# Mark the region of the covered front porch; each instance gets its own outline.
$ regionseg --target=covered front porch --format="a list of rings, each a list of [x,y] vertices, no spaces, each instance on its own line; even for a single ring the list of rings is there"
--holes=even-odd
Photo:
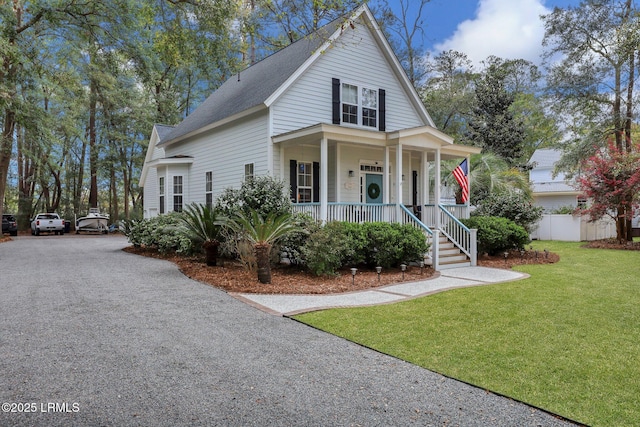
[[[441,180],[441,165],[444,160],[455,159],[461,160],[480,150],[474,147],[456,145],[450,137],[431,127],[423,127],[391,132],[383,132],[323,124],[313,126],[274,137],[274,169],[279,170],[281,179],[289,183],[294,210],[308,213],[314,218],[323,222],[331,221],[368,222],[376,221],[409,223],[423,230],[432,247],[431,260],[436,268],[445,265],[440,262],[438,246],[452,244],[463,252],[468,263],[475,264],[473,249],[472,233],[458,220],[469,216],[469,205],[442,204],[443,202],[456,203],[449,193],[443,194]],[[447,240],[440,239],[438,235],[446,236]]]

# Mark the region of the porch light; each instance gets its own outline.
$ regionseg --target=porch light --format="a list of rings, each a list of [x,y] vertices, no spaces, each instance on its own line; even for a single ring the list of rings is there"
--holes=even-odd
[[[349,170],[348,173],[348,177],[352,178],[353,176],[354,178],[354,172],[353,170]]]
[[[382,267],[380,266],[376,266],[378,267],[375,267],[378,277],[378,282],[380,282],[380,276],[382,269]]]
[[[402,279],[404,282],[404,276],[407,266],[406,264],[401,264],[400,266],[402,273]]]
[[[356,284],[355,283],[355,276],[357,272],[358,269],[356,268],[352,268],[350,269],[352,276],[352,285]]]

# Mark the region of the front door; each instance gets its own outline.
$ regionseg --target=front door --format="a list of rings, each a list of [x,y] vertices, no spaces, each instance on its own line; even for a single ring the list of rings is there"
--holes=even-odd
[[[379,174],[365,174],[365,188],[364,188],[366,203],[369,204],[381,204],[383,200],[382,192],[383,184],[383,175]]]

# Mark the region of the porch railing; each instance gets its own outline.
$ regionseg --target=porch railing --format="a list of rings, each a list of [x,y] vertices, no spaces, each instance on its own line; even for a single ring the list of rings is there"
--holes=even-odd
[[[456,218],[461,219],[465,219],[469,217],[469,208],[467,205],[447,204],[433,205],[435,204],[427,204],[422,209],[421,218],[423,222],[427,225],[431,227],[436,227],[437,223],[437,217],[440,213],[441,209],[445,209],[449,212]]]
[[[459,221],[450,211],[450,206],[439,205],[440,216],[439,220],[440,226],[440,231],[457,247],[468,256],[473,266],[477,264],[477,230],[471,230]]]
[[[371,204],[349,203],[328,203],[327,208],[327,221],[341,221],[358,223],[367,222],[398,222],[396,205],[392,204]],[[294,213],[306,213],[316,220],[321,220],[320,209],[320,203],[299,203],[293,205],[292,209]]]

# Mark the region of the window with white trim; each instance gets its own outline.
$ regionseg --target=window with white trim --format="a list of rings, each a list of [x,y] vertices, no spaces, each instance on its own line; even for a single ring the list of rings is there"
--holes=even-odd
[[[164,215],[165,211],[165,177],[159,177],[158,185],[159,199],[159,213]]]
[[[342,83],[341,90],[341,101],[342,123],[354,124],[368,127],[377,128],[378,124],[378,90],[354,85],[346,83]]]
[[[183,208],[183,176],[173,176],[173,211],[182,212]]]
[[[379,91],[365,88],[362,88],[362,126],[372,127],[376,128],[377,126],[378,97],[378,92]]]
[[[350,84],[343,83],[342,88],[342,123],[358,124],[358,87]]]
[[[250,164],[245,164],[244,169],[244,177],[245,181],[253,180],[254,176],[254,163],[248,163]]]
[[[312,163],[308,162],[298,162],[297,169],[297,180],[298,198],[297,196],[298,203],[311,203],[313,199],[313,186]]]
[[[205,203],[208,208],[212,208],[213,204],[213,197],[212,188],[213,182],[212,177],[212,173],[213,172],[209,171],[205,173]]]

